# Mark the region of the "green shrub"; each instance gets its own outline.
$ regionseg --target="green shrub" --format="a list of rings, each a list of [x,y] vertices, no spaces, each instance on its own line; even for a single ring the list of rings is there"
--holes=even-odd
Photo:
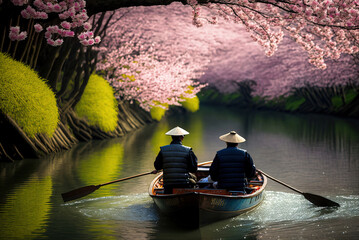
[[[345,96],[345,104],[349,104],[358,94],[354,89],[349,89],[351,90],[346,91]],[[331,98],[331,101],[334,107],[337,108],[342,107],[344,103],[342,97],[340,96],[335,96]]]
[[[350,103],[358,94],[359,93],[354,90],[355,89],[350,89],[346,94],[345,96],[346,98],[346,104]]]
[[[292,96],[291,96],[287,98],[285,104],[285,110],[294,111],[298,109],[301,105],[302,104],[305,102],[305,98],[302,97],[300,98]]]
[[[150,112],[152,119],[159,121],[161,120],[164,115],[166,111],[164,108],[158,107],[152,107],[150,111]]]
[[[181,102],[182,106],[186,109],[191,112],[195,112],[199,110],[199,106],[200,102],[198,97],[196,96],[192,98],[184,98],[185,101]]]
[[[341,96],[335,96],[331,98],[332,105],[336,108],[338,108],[342,106],[343,104],[343,102]]]
[[[75,107],[76,113],[81,117],[85,117],[88,121],[91,126],[95,126],[99,127],[102,131],[107,132],[113,131],[117,128],[118,114],[118,105],[117,101],[114,96],[114,90],[105,79],[98,75],[92,74],[90,78],[83,94],[79,102]]]
[[[207,102],[216,101],[221,97],[218,91],[219,90],[217,90],[210,88],[204,88],[206,89],[202,89],[198,95],[200,101],[203,102]]]
[[[13,118],[29,137],[33,137],[39,133],[44,133],[51,137],[57,127],[59,116],[55,95],[50,89],[43,79],[41,79],[35,71],[28,66],[11,58],[11,57],[0,52],[0,109],[6,114]]]
[[[228,104],[237,103],[241,101],[241,99],[243,99],[242,95],[239,93],[238,93],[234,92],[236,93],[231,93],[223,94],[221,101],[222,102],[226,104]]]

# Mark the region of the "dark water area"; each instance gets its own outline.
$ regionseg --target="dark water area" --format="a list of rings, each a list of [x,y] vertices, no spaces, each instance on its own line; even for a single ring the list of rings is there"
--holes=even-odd
[[[359,239],[359,121],[322,115],[298,115],[270,112],[239,111],[235,109],[202,107],[198,113],[173,116],[135,131],[122,138],[78,144],[71,150],[39,159],[27,159],[10,164],[0,163],[0,239]],[[267,185],[265,198],[262,204],[252,211],[234,218],[214,223],[196,230],[188,230],[174,224],[167,218],[159,213],[148,193],[148,187],[155,175],[149,175],[105,186],[83,198],[66,203],[62,202],[61,193],[87,185],[95,185],[138,174],[151,171],[160,146],[170,143],[170,138],[163,133],[178,125],[190,132],[185,138],[183,143],[192,147],[200,162],[212,160],[216,151],[224,147],[224,143],[217,138],[232,129],[248,140],[239,146],[249,151],[259,169],[304,192],[314,193],[326,197],[339,203],[341,208],[330,208],[316,207],[299,194],[270,180]]]

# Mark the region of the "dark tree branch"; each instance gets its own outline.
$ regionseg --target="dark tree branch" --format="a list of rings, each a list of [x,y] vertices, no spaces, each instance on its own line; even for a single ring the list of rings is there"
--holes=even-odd
[[[168,5],[174,2],[182,2],[183,4],[187,4],[187,0],[132,0],[120,0],[122,1],[116,0],[87,0],[86,3],[86,8],[88,12],[89,16],[101,12],[119,9],[120,8],[139,6],[144,6],[163,5]],[[209,2],[207,1],[198,1],[201,2]]]

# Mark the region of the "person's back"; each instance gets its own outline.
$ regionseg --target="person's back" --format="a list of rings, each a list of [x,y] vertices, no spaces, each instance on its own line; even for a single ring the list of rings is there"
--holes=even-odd
[[[194,173],[197,169],[197,159],[191,148],[186,146],[182,145],[183,136],[189,133],[183,129],[176,127],[165,134],[172,136],[172,142],[168,145],[160,147],[160,151],[154,163],[156,170],[160,170],[163,169],[163,181],[164,185],[165,193],[172,193],[172,189],[175,188],[191,187],[194,183],[193,176],[190,172]]]
[[[241,137],[233,131],[229,133],[221,136],[220,139],[227,143],[227,148],[221,150],[217,152],[215,157],[210,168],[210,175],[213,180],[218,182],[218,188],[221,188],[236,191],[244,191],[247,183],[247,178],[255,177],[256,170],[253,161],[251,157],[245,150],[238,148],[238,143],[246,141]]]
[[[189,173],[188,175],[189,170],[187,157],[191,148],[178,143],[172,143],[169,145],[167,145],[160,148],[162,153],[163,161],[163,178],[165,185],[190,185],[189,177]]]

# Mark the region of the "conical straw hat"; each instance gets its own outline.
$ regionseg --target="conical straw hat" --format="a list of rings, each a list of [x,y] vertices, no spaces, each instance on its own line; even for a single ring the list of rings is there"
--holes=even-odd
[[[247,141],[244,138],[239,135],[234,131],[232,131],[219,137],[220,140],[231,143],[241,143]]]
[[[190,133],[185,130],[177,126],[177,127],[174,128],[167,132],[166,135],[175,136],[183,136],[188,134]]]

